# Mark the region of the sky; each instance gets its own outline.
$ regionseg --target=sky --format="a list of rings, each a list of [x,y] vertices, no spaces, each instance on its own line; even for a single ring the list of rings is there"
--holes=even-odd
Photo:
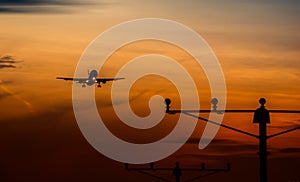
[[[87,47],[97,36],[113,26],[123,22],[141,18],[161,18],[176,21],[192,29],[202,36],[212,49],[219,61],[224,74],[227,90],[227,109],[255,109],[259,106],[258,101],[262,96],[267,99],[266,108],[271,109],[291,109],[300,110],[300,61],[300,36],[299,32],[300,2],[293,0],[213,0],[209,1],[199,0],[176,1],[178,0],[152,1],[139,0],[89,1],[66,0],[62,2],[54,0],[16,0],[10,1],[0,0],[0,133],[1,138],[0,181],[83,181],[115,181],[119,179],[126,181],[151,181],[155,179],[133,171],[124,170],[123,164],[108,158],[97,151],[86,141],[77,124],[72,107],[72,83],[55,79],[58,76],[72,77],[78,62]],[[169,157],[157,162],[158,166],[173,167],[178,160],[184,167],[194,167],[203,162],[212,167],[225,167],[227,162],[232,163],[232,171],[201,178],[204,181],[258,181],[259,172],[258,168],[257,143],[256,139],[220,128],[213,142],[204,150],[198,150],[198,142],[206,124],[199,121],[191,137],[185,145]],[[131,43],[120,48],[108,58],[98,76],[114,77],[122,66],[134,58],[148,54],[157,54],[169,56],[185,67],[195,81],[200,99],[201,107],[209,110],[211,97],[208,81],[203,71],[189,54],[176,46],[163,42],[149,40]],[[114,112],[110,99],[112,83],[107,83],[99,89],[95,87],[96,101],[99,113],[112,133],[127,141],[135,143],[146,143],[155,141],[167,135],[175,126],[178,115],[166,115],[161,123],[150,129],[140,131],[123,124]],[[299,130],[269,140],[269,173],[270,181],[291,181],[300,179],[298,172],[300,160]],[[178,91],[172,83],[160,77],[151,75],[140,79],[131,87],[129,98],[132,110],[139,116],[147,116],[150,112],[148,102],[151,96],[158,94],[172,99],[172,109],[180,107]],[[270,134],[298,126],[300,122],[300,114],[271,114],[271,124],[267,127]],[[224,118],[223,123],[254,133],[258,133],[257,125],[252,124],[252,114],[227,114]],[[200,174],[195,172],[183,173],[183,178],[187,180]],[[161,176],[173,180],[172,174],[156,172]],[[175,72],[175,77],[180,78]]]

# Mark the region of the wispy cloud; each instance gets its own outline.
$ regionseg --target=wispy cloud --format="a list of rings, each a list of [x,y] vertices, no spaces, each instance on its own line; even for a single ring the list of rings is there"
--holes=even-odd
[[[15,68],[17,67],[13,64],[18,63],[22,61],[16,61],[12,56],[6,55],[1,57],[0,58],[0,69],[5,68]]]
[[[300,120],[294,120],[290,121],[285,121],[281,123],[279,124],[281,125],[273,125],[267,127],[271,128],[286,129],[290,129],[295,127],[299,127],[300,125]]]
[[[239,156],[255,156],[257,151],[258,151],[258,145],[254,143],[244,142],[228,139],[214,139],[210,145],[204,150],[202,150],[195,152],[184,153],[177,156],[177,157],[182,158],[193,158],[198,159],[213,160],[220,159],[220,157],[225,157],[227,158]],[[188,144],[198,145],[200,139],[198,138],[192,138],[188,140]]]
[[[0,93],[0,100],[1,100],[11,95],[10,93],[4,92],[5,93]]]
[[[1,89],[0,90],[0,101],[3,99],[12,95],[12,93],[6,92]],[[0,88],[2,88],[1,84],[2,85],[5,85],[13,83],[12,81],[6,81],[0,80]]]
[[[32,104],[24,98],[10,90],[9,88],[4,86],[0,84],[0,90],[4,92],[1,94],[0,92],[0,100],[6,97],[11,96],[22,103],[27,107],[30,112],[34,112],[34,109]],[[2,83],[1,79],[0,82],[1,83]]]
[[[61,1],[57,0],[0,0],[0,13],[59,13],[70,12],[70,8],[75,7],[80,7],[83,5],[90,5],[95,4],[94,2],[90,1],[68,0]]]
[[[5,68],[16,68],[16,66],[12,65],[0,64],[0,69]]]
[[[22,97],[16,94],[7,87],[3,85],[7,84],[12,82],[8,81],[4,81],[0,80],[0,91],[4,92],[2,93],[0,93],[0,100],[9,96],[11,96],[16,99],[23,103],[29,110],[30,112],[34,112],[32,104]],[[7,68],[15,68],[17,67],[13,64],[18,63],[23,61],[18,61],[13,58],[13,57],[9,55],[5,55],[0,57],[0,69]]]
[[[0,3],[0,4],[11,5],[67,5],[78,4],[82,4],[82,1],[74,0],[67,0],[63,1],[57,0],[1,0]]]

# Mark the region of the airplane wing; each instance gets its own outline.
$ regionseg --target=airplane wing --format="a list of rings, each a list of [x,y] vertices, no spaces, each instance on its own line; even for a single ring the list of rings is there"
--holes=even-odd
[[[56,79],[60,79],[68,81],[78,81],[76,82],[82,83],[86,82],[87,78],[75,78],[61,77],[56,77]]]
[[[98,78],[96,79],[98,83],[103,82],[101,83],[106,83],[108,81],[114,81],[124,79],[126,78]]]

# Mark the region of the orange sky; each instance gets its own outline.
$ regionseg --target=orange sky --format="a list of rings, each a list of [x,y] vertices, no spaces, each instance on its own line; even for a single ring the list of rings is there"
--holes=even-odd
[[[84,139],[77,127],[72,108],[72,83],[54,79],[58,76],[72,76],[82,53],[91,41],[102,32],[119,23],[133,19],[150,17],[170,19],[182,23],[199,33],[209,44],[218,58],[223,70],[227,88],[227,109],[257,109],[259,97],[266,97],[268,109],[300,109],[300,64],[299,3],[292,0],[235,1],[229,0],[198,1],[194,0],[182,1],[136,1],[88,1],[84,4],[69,0],[63,5],[44,0],[39,3],[23,1],[20,5],[0,3],[0,18],[1,22],[0,35],[0,56],[11,55],[15,60],[24,62],[14,64],[17,68],[0,68],[0,122],[2,134],[0,168],[0,176],[9,181],[16,179],[27,181],[62,178],[76,180],[72,175],[72,156],[80,159],[74,166],[81,168],[82,164],[105,170],[109,174],[121,172],[121,176],[128,181],[134,181],[135,175],[123,171],[121,164],[106,158],[92,149]],[[242,178],[240,174],[246,174],[243,162],[250,161],[251,169],[257,170],[249,181],[255,180],[258,174],[256,159],[256,140],[252,138],[221,129],[217,135],[216,141],[203,151],[198,151],[196,143],[191,142],[170,157],[159,162],[162,165],[171,165],[179,160],[189,166],[194,166],[205,157],[213,165],[219,166],[230,160],[239,167],[236,171],[220,177],[229,181]],[[202,108],[210,108],[210,93],[207,79],[201,68],[197,67],[192,57],[176,46],[157,41],[141,41],[124,46],[112,55],[100,72],[100,76],[114,76],[120,67],[133,58],[148,53],[162,54],[174,58],[188,70],[196,82]],[[177,123],[168,124],[179,116],[168,116],[155,128],[142,132],[121,125],[112,110],[110,100],[111,83],[107,83],[100,89],[96,88],[96,97],[99,113],[103,115],[111,130],[120,137],[132,142],[144,142],[154,141],[166,135]],[[270,140],[271,160],[271,175],[273,180],[294,180],[300,178],[295,170],[285,170],[282,177],[278,177],[276,166],[291,164],[295,169],[300,167],[300,147],[299,143],[300,131]],[[166,80],[154,76],[141,79],[133,87],[130,94],[132,108],[136,114],[143,116],[149,114],[148,101],[151,95],[159,93],[164,97],[172,97],[174,109],[179,107],[179,97],[173,85]],[[300,115],[272,114],[269,132],[274,133],[299,125]],[[239,115],[225,114],[224,123],[252,132],[257,133],[257,126],[252,124],[252,114]],[[199,138],[205,125],[199,123],[192,137]],[[99,177],[93,170],[82,174],[92,181]],[[18,165],[18,160],[27,163],[34,161],[27,172],[24,165]],[[40,176],[29,171],[37,169],[45,164]],[[94,159],[98,161],[105,161],[106,169],[101,164],[93,163]],[[138,175],[137,180],[152,180],[142,175]],[[208,177],[203,180],[218,181],[217,177]],[[63,166],[57,170],[51,169],[56,165]],[[50,158],[58,158],[64,162],[55,161]],[[49,177],[50,172],[55,174],[53,178]],[[74,156],[70,154],[75,150]],[[80,148],[76,147],[77,141]],[[84,161],[85,156],[88,160]]]

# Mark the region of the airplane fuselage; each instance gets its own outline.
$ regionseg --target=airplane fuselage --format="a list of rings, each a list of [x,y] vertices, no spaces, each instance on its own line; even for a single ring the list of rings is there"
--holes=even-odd
[[[92,70],[89,74],[89,76],[87,80],[86,81],[86,85],[91,86],[97,83],[97,79],[96,79],[98,75],[98,72],[96,70]]]

